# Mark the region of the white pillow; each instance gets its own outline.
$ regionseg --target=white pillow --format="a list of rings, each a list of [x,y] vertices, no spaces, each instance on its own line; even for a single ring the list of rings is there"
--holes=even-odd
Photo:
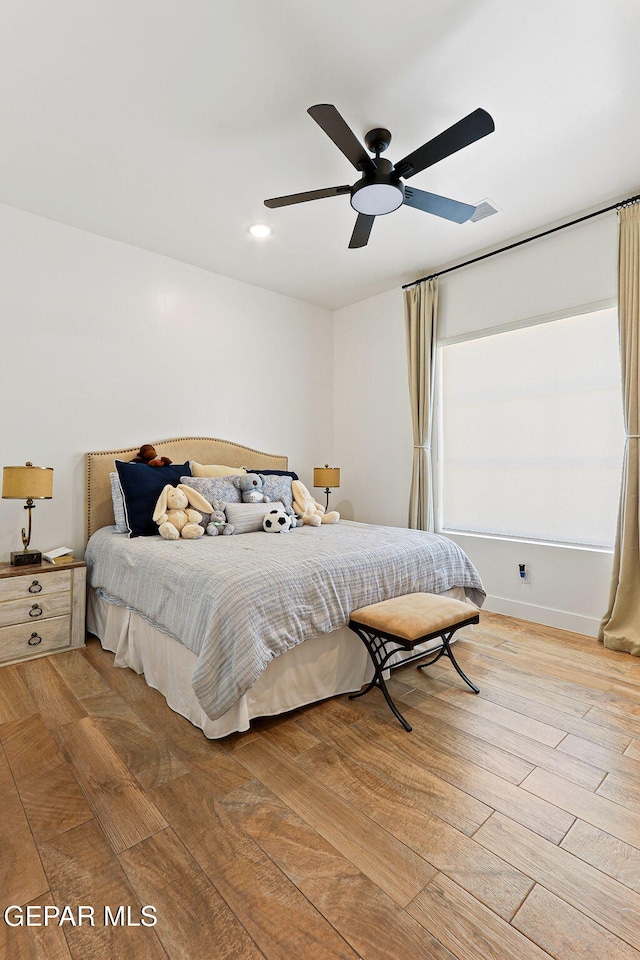
[[[263,531],[262,523],[265,515],[272,509],[284,509],[282,502],[268,503],[225,503],[225,511],[228,522],[234,525],[236,534]]]
[[[224,477],[238,475],[243,475],[247,472],[244,467],[237,468],[223,465],[205,465],[201,464],[196,461],[190,460],[190,466],[192,475],[199,478],[214,477]]]

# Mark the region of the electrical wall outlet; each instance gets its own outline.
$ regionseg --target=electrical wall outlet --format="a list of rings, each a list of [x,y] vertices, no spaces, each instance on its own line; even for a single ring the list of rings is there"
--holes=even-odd
[[[530,583],[530,573],[528,568],[525,563],[519,563],[518,568],[519,578],[521,582],[526,583]]]

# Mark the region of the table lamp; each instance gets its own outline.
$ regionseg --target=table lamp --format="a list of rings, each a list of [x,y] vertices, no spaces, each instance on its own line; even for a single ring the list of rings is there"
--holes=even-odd
[[[36,467],[28,461],[25,466],[8,466],[3,468],[2,499],[20,499],[27,500],[24,509],[28,510],[28,531],[22,530],[23,551],[11,552],[11,564],[18,566],[40,564],[42,559],[40,551],[28,549],[31,537],[32,523],[32,511],[35,507],[34,500],[41,499],[51,499],[53,488],[53,468]]]
[[[325,509],[328,510],[329,496],[331,488],[338,488],[340,485],[340,468],[330,467],[327,463],[325,466],[320,468],[314,468],[314,487],[325,487],[326,503]]]

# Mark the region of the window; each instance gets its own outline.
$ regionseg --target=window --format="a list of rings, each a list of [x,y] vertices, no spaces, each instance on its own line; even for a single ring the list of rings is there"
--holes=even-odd
[[[609,547],[614,543],[624,438],[616,309],[608,308],[448,344],[441,347],[440,498],[441,527],[446,530]]]

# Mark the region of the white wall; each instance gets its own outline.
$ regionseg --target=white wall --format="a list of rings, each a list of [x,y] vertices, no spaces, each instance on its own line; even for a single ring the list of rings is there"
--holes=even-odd
[[[342,467],[341,488],[332,495],[332,504],[346,518],[365,522],[407,526],[413,447],[407,373],[405,330],[402,291],[394,290],[335,312],[334,336],[335,354],[334,368],[335,398],[335,465]]]
[[[36,505],[32,545],[43,550],[66,544],[80,553],[84,546],[84,453],[190,434],[230,439],[269,452],[288,455],[290,464],[311,487],[312,467],[333,458],[332,314],[328,311],[166,258],[0,205],[0,466],[30,462],[55,468],[54,499]],[[20,530],[27,516],[19,501],[0,501],[0,558],[7,561],[10,550],[21,549]]]
[[[337,460],[343,467],[342,499],[353,504],[354,519],[405,526],[406,521],[412,449],[407,380],[403,307],[401,291],[393,291],[341,310],[335,314],[335,447]],[[607,300],[616,296],[617,218],[611,213],[440,278],[440,338],[446,338]],[[456,536],[481,573],[488,595],[487,609],[594,635],[607,603],[612,560],[610,552],[521,543],[482,537]],[[532,578],[523,584],[518,575],[519,562],[527,563]]]

